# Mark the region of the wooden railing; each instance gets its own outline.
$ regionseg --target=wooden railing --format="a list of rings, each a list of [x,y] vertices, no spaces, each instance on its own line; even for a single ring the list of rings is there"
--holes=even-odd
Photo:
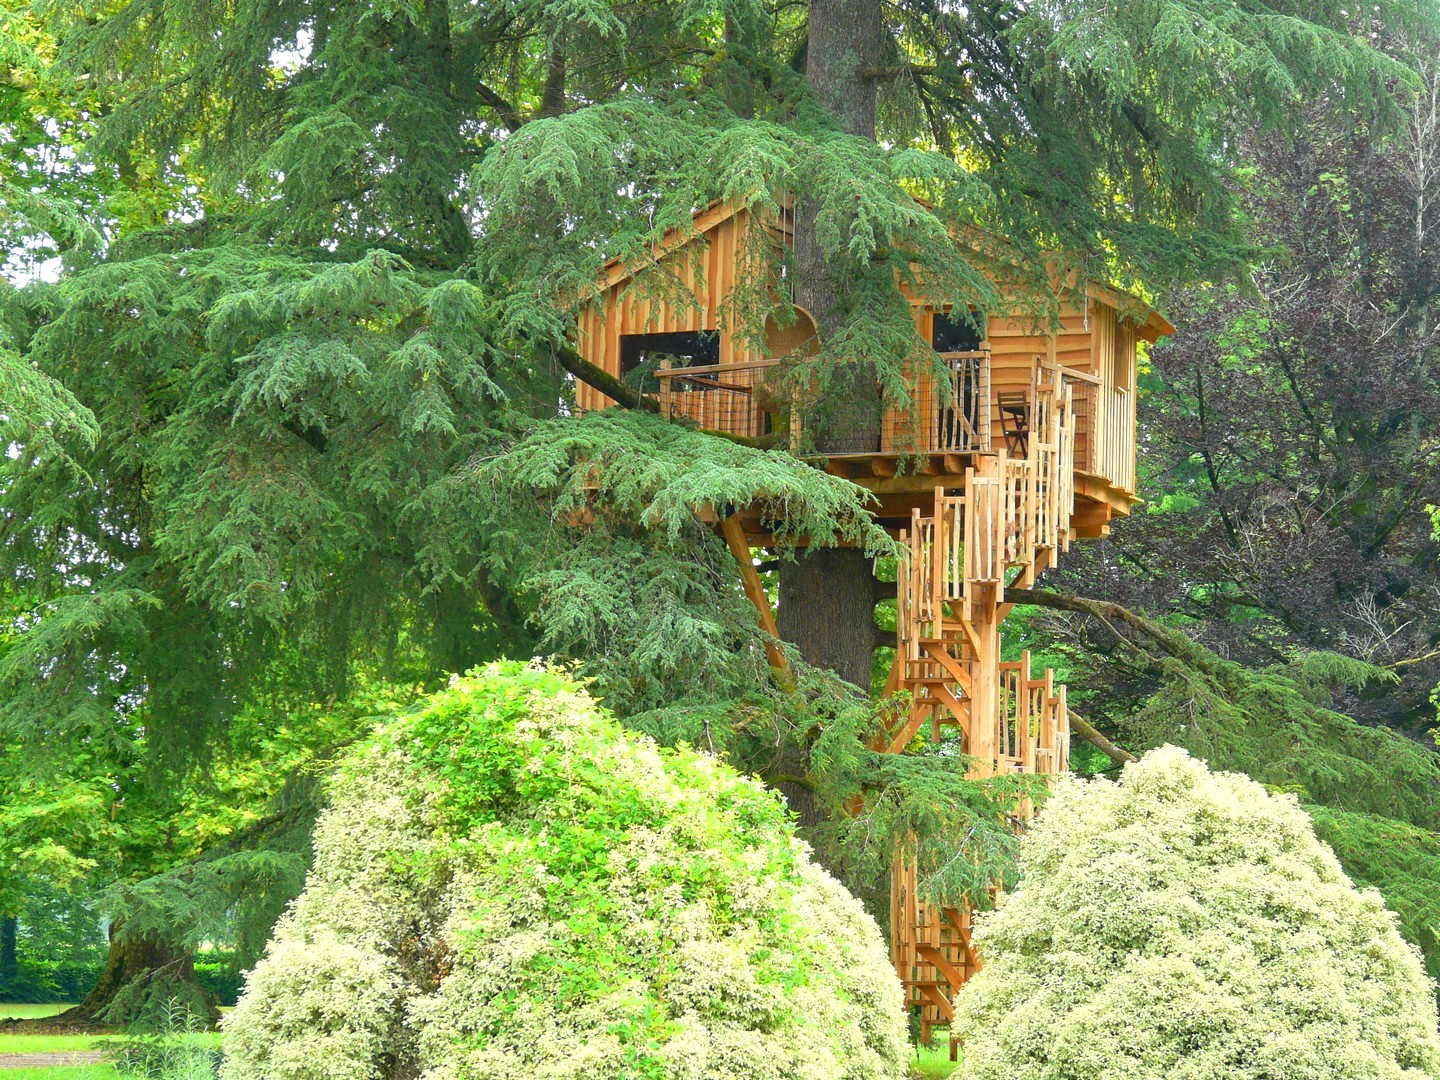
[[[1000,704],[998,757],[1001,770],[1051,775],[1068,770],[1069,742],[1066,686],[1055,682],[1053,670],[1047,668],[1038,679],[1032,673],[1030,652],[1025,650],[1020,660],[1000,663]]]
[[[959,495],[938,494],[931,515],[912,509],[910,528],[903,536],[909,550],[898,587],[902,638],[908,625],[929,627],[941,618],[942,608],[974,597],[975,586],[997,588],[1005,581],[1007,569],[1026,568],[1032,575],[1055,564],[1057,553],[1068,548],[1075,497],[1073,478],[1075,420],[1069,380],[1056,368],[1039,363],[1032,404],[1033,416],[1026,457],[1013,457],[1003,450],[979,458],[966,471],[966,484]]]
[[[1116,486],[1131,493],[1135,488],[1135,447],[1136,421],[1134,395],[1124,388],[1106,388],[1107,406],[1102,412],[1105,423],[1105,433],[1099,444],[1105,453],[1100,462],[1100,472]]]
[[[953,1018],[953,1007],[948,993],[949,987],[960,985],[980,969],[981,961],[971,941],[972,914],[968,907],[930,904],[921,899],[915,863],[897,856],[892,870],[891,885],[892,958],[904,984],[907,1008],[919,1007],[924,1015],[948,1024]]]
[[[913,410],[888,410],[882,424],[881,445],[898,453],[957,453],[988,452],[991,448],[990,406],[991,402],[990,352],[982,351],[941,353],[937,358],[943,366],[943,375],[939,381],[933,380],[933,369],[914,385],[916,396]]]
[[[924,454],[988,452],[991,448],[989,352],[952,352],[941,356],[949,382],[926,391],[916,405],[917,413],[891,412],[884,418],[881,442],[899,452]],[[768,374],[782,363],[777,359],[673,368],[665,361],[655,373],[661,416],[691,420],[702,428],[751,437],[767,433],[771,422],[761,387]]]
[[[1135,452],[1136,420],[1134,394],[1128,389],[1103,385],[1097,377],[1070,371],[1066,378],[1073,384],[1076,427],[1074,469],[1103,478],[1116,488],[1132,493],[1135,489]]]
[[[667,419],[684,418],[692,421],[700,428],[749,437],[758,437],[769,433],[770,416],[758,400],[756,391],[760,388],[768,370],[779,367],[779,360],[760,360],[742,363],[720,364],[673,368],[666,362],[654,373],[659,385],[660,415]]]

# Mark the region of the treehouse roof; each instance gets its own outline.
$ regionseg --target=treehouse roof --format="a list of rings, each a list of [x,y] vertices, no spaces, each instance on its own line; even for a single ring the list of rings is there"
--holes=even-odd
[[[602,267],[599,289],[602,293],[633,278],[648,266],[660,261],[694,241],[716,231],[745,212],[745,207],[718,200],[694,212],[690,230],[670,229],[653,247],[650,256],[637,259],[614,258]],[[1115,309],[1123,319],[1133,325],[1140,337],[1152,343],[1175,332],[1175,328],[1167,319],[1141,299],[1129,293],[1092,281],[1087,290],[1090,299]],[[788,237],[792,230],[787,223],[778,227],[777,231]]]

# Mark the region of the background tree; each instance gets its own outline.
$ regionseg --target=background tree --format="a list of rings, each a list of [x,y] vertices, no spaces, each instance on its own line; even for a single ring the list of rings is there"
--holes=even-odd
[[[1153,350],[1141,410],[1150,505],[1075,565],[1074,588],[1184,622],[1192,635],[1237,659],[1268,665],[1298,649],[1329,649],[1393,669],[1402,679],[1346,701],[1355,714],[1423,737],[1434,715],[1429,693],[1440,677],[1434,647],[1440,632],[1432,614],[1437,587],[1437,548],[1427,507],[1440,500],[1440,403],[1435,376],[1437,305],[1434,156],[1440,144],[1434,46],[1400,45],[1415,62],[1420,78],[1396,90],[1405,121],[1397,130],[1381,131],[1341,95],[1318,102],[1286,135],[1254,138],[1245,188],[1253,239],[1270,253],[1242,287],[1181,291],[1176,300],[1177,337]]]

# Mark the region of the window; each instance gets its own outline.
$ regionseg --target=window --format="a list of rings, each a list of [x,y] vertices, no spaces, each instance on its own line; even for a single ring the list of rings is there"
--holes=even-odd
[[[681,332],[634,334],[620,335],[622,382],[646,393],[658,392],[658,383],[653,374],[663,360],[670,360],[672,368],[719,363],[720,351],[720,335],[718,331],[687,331]]]
[[[978,351],[982,337],[980,329],[962,317],[941,313],[932,315],[932,344],[935,351],[943,353]],[[978,324],[980,317],[977,312],[975,316]]]

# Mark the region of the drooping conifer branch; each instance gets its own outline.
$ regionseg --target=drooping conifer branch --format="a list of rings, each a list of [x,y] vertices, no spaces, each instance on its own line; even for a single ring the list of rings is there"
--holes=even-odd
[[[1087,721],[1072,709],[1068,709],[1068,716],[1071,732],[1112,759],[1118,766],[1139,760],[1136,756],[1113,743]]]
[[[1011,588],[1004,591],[1007,603],[1032,605],[1090,616],[1106,627],[1121,644],[1134,647],[1134,642],[1117,628],[1117,623],[1136,633],[1158,652],[1186,663],[1203,672],[1209,672],[1214,664],[1197,650],[1186,648],[1183,640],[1170,630],[1116,603],[1045,590]]]

